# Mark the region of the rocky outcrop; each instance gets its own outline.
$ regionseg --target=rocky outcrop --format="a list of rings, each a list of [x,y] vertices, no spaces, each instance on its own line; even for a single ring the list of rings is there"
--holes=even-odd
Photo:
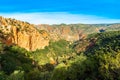
[[[78,30],[71,30],[73,29],[69,26],[58,26],[44,25],[37,25],[37,27],[39,30],[43,30],[47,31],[50,35],[50,39],[53,40],[57,41],[58,40],[63,39],[69,41],[74,41],[79,40],[79,34]]]
[[[50,35],[50,39],[55,40],[55,41],[58,40],[62,39],[73,42],[79,40],[80,40],[87,37],[87,35],[92,33],[99,32],[98,30],[100,29],[96,30],[96,27],[87,25],[79,24],[73,24],[65,25],[67,24],[55,25],[50,25],[42,24],[40,25],[36,25],[36,27],[40,30],[46,30]]]
[[[11,19],[6,19],[2,17],[0,17],[0,24],[1,22],[0,29],[1,30],[3,37],[4,35],[4,40],[1,36],[1,41],[7,44],[8,45],[12,45],[14,44],[26,49],[29,51],[33,51],[37,49],[43,49],[44,47],[49,45],[49,36],[47,32],[46,31],[42,31],[42,33],[34,27],[35,26],[28,23],[15,20]],[[5,24],[2,23],[4,22]],[[8,22],[10,23],[7,23]]]
[[[79,40],[84,39],[88,36],[87,35],[94,33],[99,33],[102,28],[104,31],[115,31],[120,30],[120,24],[59,24],[55,25],[57,24],[53,25],[42,24],[40,25],[36,25],[38,29],[42,30],[46,30],[50,35],[50,38],[53,40],[66,39],[64,40],[71,41],[75,41]]]
[[[27,31],[22,31],[22,32],[17,30],[16,27],[13,27],[12,32],[13,30],[12,43],[19,45],[19,46],[27,49],[28,50],[32,50],[33,51],[37,49],[43,49],[44,47],[50,45],[48,44],[49,42],[48,35],[45,31],[44,34],[44,35],[39,33],[37,30],[33,29],[31,30],[33,30],[32,33],[26,32]]]

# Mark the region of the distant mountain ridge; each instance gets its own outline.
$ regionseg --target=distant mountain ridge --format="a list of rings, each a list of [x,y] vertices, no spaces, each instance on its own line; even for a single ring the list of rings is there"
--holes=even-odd
[[[64,40],[70,41],[74,41],[78,40],[82,38],[84,38],[89,34],[95,33],[99,33],[101,29],[105,30],[106,31],[115,31],[120,30],[120,24],[116,23],[118,24],[70,24],[66,25],[68,24],[53,25],[49,25],[45,24],[37,25],[36,26],[39,30],[43,30],[47,31],[50,35],[50,38],[53,40],[66,39]]]

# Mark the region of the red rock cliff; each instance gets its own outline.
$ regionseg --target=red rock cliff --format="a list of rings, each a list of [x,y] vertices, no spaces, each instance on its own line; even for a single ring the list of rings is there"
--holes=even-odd
[[[33,51],[37,49],[43,49],[44,47],[49,45],[49,41],[48,37],[49,37],[48,33],[46,31],[42,31],[42,33],[37,30],[34,26],[35,25],[28,24],[30,23],[22,22],[17,20],[11,19],[6,19],[2,17],[0,17],[0,29],[4,37],[4,39],[1,38],[1,41],[9,45],[15,44],[19,46],[28,50],[29,51]]]

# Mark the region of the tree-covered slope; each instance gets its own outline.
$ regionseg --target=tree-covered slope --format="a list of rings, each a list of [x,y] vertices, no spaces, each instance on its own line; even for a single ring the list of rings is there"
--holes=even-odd
[[[86,53],[91,53],[92,54],[99,53],[114,52],[118,52],[120,49],[120,31],[110,31],[112,32],[107,32],[95,34],[94,36],[91,36],[91,38],[96,38],[95,42],[94,40],[94,45],[91,46],[89,45],[86,51]]]
[[[83,53],[81,53],[73,59],[68,61],[67,60],[67,64],[63,64],[63,63],[60,64],[54,69],[52,78],[51,80],[83,80],[120,80],[120,59],[119,61],[120,55],[120,31],[115,32],[115,31],[113,32],[107,32],[96,34],[90,35],[87,42],[89,42],[89,44],[86,49]],[[92,43],[95,43],[91,45],[91,41],[92,39]],[[79,43],[79,45],[82,44],[84,43]],[[81,45],[80,47],[82,47]]]

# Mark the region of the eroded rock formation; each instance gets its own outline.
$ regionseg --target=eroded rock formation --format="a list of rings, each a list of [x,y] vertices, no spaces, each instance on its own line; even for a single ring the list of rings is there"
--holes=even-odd
[[[33,51],[37,49],[43,49],[44,47],[49,45],[49,36],[47,32],[46,31],[42,31],[42,33],[34,27],[35,26],[25,22],[23,22],[16,20],[12,19],[8,19],[1,17],[0,18],[0,27],[1,35],[0,37],[1,37],[1,41],[7,44],[8,45],[12,45],[14,44],[26,49],[29,51]],[[3,36],[5,38],[2,38],[2,37]]]

